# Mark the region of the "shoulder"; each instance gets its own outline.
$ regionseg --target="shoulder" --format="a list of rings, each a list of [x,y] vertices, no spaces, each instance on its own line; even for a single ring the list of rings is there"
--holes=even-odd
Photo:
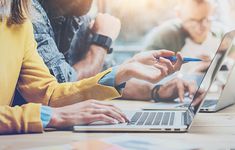
[[[182,29],[182,25],[180,21],[178,20],[170,20],[166,22],[165,22],[151,30],[147,36],[146,41],[147,49],[169,49],[174,51],[178,51],[182,44],[185,39],[184,32]]]
[[[30,34],[33,33],[33,28],[31,20],[27,18],[24,22],[24,23],[20,25],[22,29],[23,29],[26,34]]]
[[[158,26],[153,29],[149,32],[149,36],[155,37],[168,38],[172,37],[173,36],[177,36],[181,34],[181,23],[177,20],[172,20],[165,22]]]
[[[24,36],[28,34],[28,33],[32,31],[32,24],[29,19],[27,19],[21,24],[14,24],[8,27],[7,26],[7,30],[8,30],[13,33],[14,33],[14,36]]]

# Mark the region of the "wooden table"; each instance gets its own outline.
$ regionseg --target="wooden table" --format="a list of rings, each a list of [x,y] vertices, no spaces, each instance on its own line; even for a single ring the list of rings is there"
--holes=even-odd
[[[190,149],[230,149],[235,148],[235,105],[215,113],[202,113],[198,114],[194,122],[192,127],[188,133],[74,133],[71,131],[52,131],[41,134],[12,135],[6,136],[0,136],[0,149],[15,149],[22,149],[36,147],[46,146],[51,145],[66,144],[81,140],[104,138],[116,136],[127,135],[134,135],[135,137],[142,136],[148,137],[154,140],[163,139],[169,141],[169,144],[179,142],[175,148],[181,148],[182,144],[186,144],[190,146]],[[150,103],[139,101],[133,101],[115,100],[111,102],[120,107],[124,109],[137,109],[144,105],[148,105]]]

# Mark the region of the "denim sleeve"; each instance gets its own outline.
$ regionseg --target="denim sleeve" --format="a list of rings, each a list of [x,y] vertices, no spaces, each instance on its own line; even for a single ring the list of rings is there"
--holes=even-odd
[[[50,107],[46,106],[41,106],[41,118],[43,126],[43,128],[46,128],[49,123],[51,119],[52,111]]]
[[[89,35],[90,31],[89,26],[90,26],[91,18],[87,15],[83,15],[85,16],[77,17],[72,17],[70,26],[68,30],[71,31],[69,30],[73,31],[69,34],[70,33],[67,33],[67,37],[65,37],[64,42],[65,40],[70,38],[72,39],[69,43],[70,47],[68,52],[67,59],[69,62],[69,64],[73,65],[77,62],[83,59],[89,50],[90,44],[88,38],[89,40]]]
[[[53,76],[54,75],[57,79],[57,81],[61,83],[64,82],[72,82],[77,80],[77,73],[72,66],[71,66],[67,63],[63,54],[59,51],[57,46],[54,40],[54,33],[49,20],[45,12],[37,1],[38,0],[33,0],[33,5],[38,12],[38,16],[36,21],[34,18],[33,22],[34,32],[35,39],[38,45],[37,48],[39,54],[42,58],[44,62],[47,66]]]
[[[113,67],[112,71],[104,76],[104,77],[100,79],[99,84],[101,84],[107,86],[115,87],[118,91],[123,90],[121,89],[125,88],[126,83],[123,83],[119,85],[115,86],[115,80],[118,67],[116,66],[117,67]]]
[[[77,74],[73,67],[71,66],[67,63],[63,54],[59,52],[59,51],[53,38],[49,35],[47,34],[35,33],[35,38],[38,44],[38,45],[37,49],[39,54],[42,58],[44,62],[47,66],[51,73],[53,75],[57,78],[58,82],[62,83],[63,82],[71,82],[76,81],[77,78]]]

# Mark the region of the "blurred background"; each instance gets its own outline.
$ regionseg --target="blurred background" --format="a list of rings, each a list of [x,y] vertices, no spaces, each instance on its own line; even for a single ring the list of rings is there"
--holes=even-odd
[[[146,37],[152,29],[157,27],[167,21],[173,19],[177,17],[175,12],[178,6],[181,1],[179,0],[125,0],[95,0],[92,8],[90,12],[91,16],[99,12],[105,13],[106,12],[111,14],[119,18],[122,23],[122,27],[120,35],[118,39],[115,43],[114,48],[115,52],[112,56],[112,61],[113,59],[117,65],[122,62],[126,59],[130,57],[137,52],[141,50],[145,49],[145,45]],[[213,0],[214,6],[213,19],[212,23],[219,24],[224,33],[235,28],[235,0]]]

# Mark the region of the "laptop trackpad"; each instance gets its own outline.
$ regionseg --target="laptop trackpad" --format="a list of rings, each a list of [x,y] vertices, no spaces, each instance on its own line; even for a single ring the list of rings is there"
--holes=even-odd
[[[116,121],[115,123],[110,123],[103,121],[98,121],[94,122],[88,125],[109,125],[118,124],[120,122]]]

